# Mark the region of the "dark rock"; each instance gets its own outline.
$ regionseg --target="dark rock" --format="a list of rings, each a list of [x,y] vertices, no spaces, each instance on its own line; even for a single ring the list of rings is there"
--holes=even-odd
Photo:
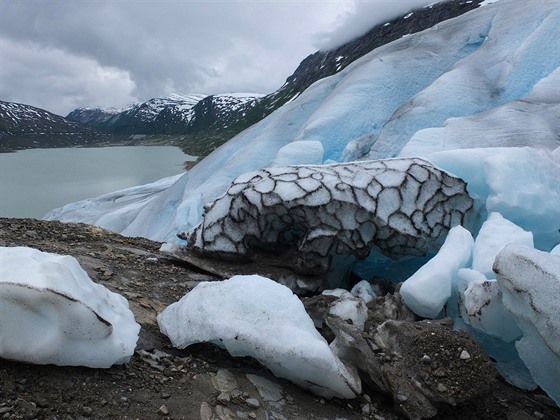
[[[452,330],[448,321],[423,321],[419,322],[401,321],[386,321],[373,330],[362,332],[355,327],[335,317],[328,317],[326,323],[338,338],[343,337],[347,350],[344,355],[353,357],[346,361],[361,370],[362,374],[380,390],[392,396],[396,407],[410,419],[421,419],[435,416],[441,404],[455,405],[463,403],[488,390],[497,377],[491,362],[482,349],[470,336],[463,332]],[[456,367],[451,365],[452,359],[439,359],[443,365],[433,372],[422,361],[423,355],[432,354],[440,344],[451,348],[459,346],[468,347],[474,356],[468,366]]]

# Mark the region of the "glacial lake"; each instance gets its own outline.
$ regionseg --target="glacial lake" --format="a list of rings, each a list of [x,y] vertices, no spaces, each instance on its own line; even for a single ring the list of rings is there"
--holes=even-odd
[[[127,146],[123,147],[30,149],[11,153],[0,153],[0,217],[17,217],[42,218],[51,210],[72,202],[126,188],[151,182],[184,172],[184,162],[196,159],[185,154],[178,147],[164,146]]]

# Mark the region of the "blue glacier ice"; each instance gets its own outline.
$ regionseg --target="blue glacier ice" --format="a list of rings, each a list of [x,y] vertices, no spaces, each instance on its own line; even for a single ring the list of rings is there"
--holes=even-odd
[[[421,157],[466,182],[469,194],[475,199],[478,221],[467,232],[475,240],[463,238],[461,246],[439,250],[448,264],[437,264],[437,255],[415,274],[404,275],[406,300],[423,316],[436,317],[445,313],[454,317],[458,325],[471,329],[497,363],[498,369],[509,382],[529,389],[539,384],[559,403],[556,380],[538,359],[556,363],[558,355],[557,333],[541,328],[536,315],[525,306],[515,304],[519,299],[507,284],[517,284],[521,279],[499,280],[490,269],[494,255],[502,255],[500,269],[503,274],[520,259],[519,253],[559,253],[560,233],[560,33],[558,0],[501,0],[378,48],[331,77],[320,80],[278,110],[224,144],[183,175],[70,204],[49,213],[46,218],[95,224],[129,236],[141,236],[165,242],[167,251],[184,244],[176,235],[194,228],[203,218],[204,208],[220,200],[234,179],[250,172],[280,166],[345,162],[396,157]],[[544,263],[553,274],[543,281],[537,272],[524,280],[540,300],[540,318],[558,326],[559,303],[546,290],[557,293],[558,263]],[[526,246],[514,256],[501,253],[508,242],[517,239]],[[363,278],[373,277],[372,266],[381,267],[378,260],[373,265],[363,264],[358,271]],[[381,272],[388,274],[412,266],[387,264]],[[429,271],[438,275],[441,281],[430,281]],[[288,188],[282,194],[296,194]],[[471,247],[476,257],[470,261]]]
[[[231,181],[243,173],[269,166],[278,158],[284,165],[290,158],[282,148],[293,142],[316,141],[323,145],[323,161],[349,161],[366,157],[375,158],[398,156],[412,137],[415,155],[424,156],[434,152],[434,146],[417,138],[426,129],[443,129],[437,151],[480,146],[480,133],[491,132],[493,136],[486,136],[482,146],[537,146],[553,150],[559,143],[558,107],[560,94],[557,88],[560,61],[559,28],[557,24],[560,12],[554,0],[540,0],[538,8],[523,0],[502,0],[378,48],[334,75],[317,82],[293,100],[263,120],[241,133],[219,148],[183,176],[169,185],[139,187],[67,205],[48,214],[45,218],[96,224],[130,236],[143,236],[155,240],[176,242],[176,233],[188,230],[200,222],[204,207],[226,191]],[[306,161],[300,157],[296,147],[291,158],[299,163],[317,163],[315,154]],[[517,115],[523,115],[522,123],[518,123]]]

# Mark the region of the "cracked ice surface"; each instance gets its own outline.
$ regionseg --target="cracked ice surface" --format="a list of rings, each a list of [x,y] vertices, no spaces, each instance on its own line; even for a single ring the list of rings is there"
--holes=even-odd
[[[299,273],[322,274],[329,270],[332,253],[351,255],[359,259],[366,258],[374,246],[387,256],[394,258],[410,255],[421,256],[438,249],[450,228],[464,223],[474,203],[466,190],[466,183],[436,168],[426,161],[418,158],[406,158],[317,166],[299,166],[275,167],[247,173],[234,180],[225,194],[208,206],[202,223],[182,236],[188,240],[187,248],[211,256],[251,259],[253,251],[266,249],[276,251],[297,250],[296,260],[290,266]]]

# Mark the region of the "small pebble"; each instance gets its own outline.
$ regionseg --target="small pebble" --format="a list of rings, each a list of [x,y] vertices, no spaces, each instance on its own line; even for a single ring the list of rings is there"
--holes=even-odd
[[[460,359],[463,360],[467,360],[471,358],[470,354],[466,351],[468,350],[463,350],[460,355]]]
[[[370,404],[366,404],[362,405],[361,409],[362,413],[367,415],[368,414],[370,413]]]
[[[437,386],[437,391],[443,393],[448,391],[447,387],[444,385],[440,383]]]
[[[218,395],[217,400],[222,403],[226,403],[231,401],[231,399],[230,394],[226,393],[227,392],[223,392]]]
[[[203,402],[201,405],[200,410],[200,416],[201,420],[208,420],[212,419],[213,415],[213,414],[212,410],[210,406],[207,402]]]
[[[421,362],[427,364],[429,364],[431,362],[431,358],[427,355],[423,355],[421,359]]]
[[[163,415],[165,415],[164,416],[169,414],[168,407],[167,409],[166,405],[162,405],[158,410],[158,414]]]
[[[247,404],[248,405],[253,408],[257,408],[260,407],[260,404],[258,400],[254,398],[247,398],[245,401]]]
[[[401,394],[397,394],[396,397],[399,402],[404,402],[408,400],[408,396],[407,398],[406,396]]]

